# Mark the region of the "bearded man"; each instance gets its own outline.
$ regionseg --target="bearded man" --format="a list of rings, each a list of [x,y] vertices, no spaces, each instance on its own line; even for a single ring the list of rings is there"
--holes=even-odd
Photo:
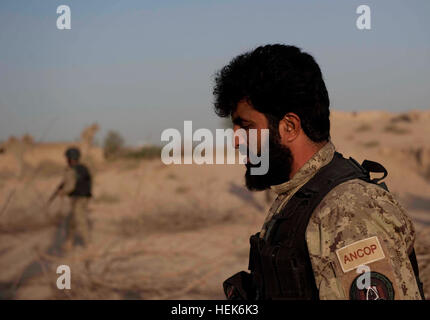
[[[223,117],[231,117],[235,131],[255,129],[259,132],[257,151],[268,150],[269,168],[265,175],[252,175],[252,163],[247,163],[245,178],[247,188],[254,191],[271,189],[278,195],[270,209],[260,232],[250,237],[249,272],[241,271],[226,280],[223,285],[227,299],[246,299],[250,300],[273,299],[343,299],[366,300],[389,299],[424,299],[414,248],[415,234],[413,225],[405,210],[388,190],[384,182],[378,182],[387,175],[385,168],[377,162],[365,160],[361,165],[351,158],[347,159],[337,152],[330,138],[329,97],[320,68],[312,56],[293,46],[276,44],[262,46],[236,57],[216,74],[214,92],[216,113]],[[262,129],[269,129],[269,137],[267,141],[261,138]],[[378,179],[370,177],[370,172],[383,172],[383,177]],[[235,147],[240,148],[246,139],[235,138]]]

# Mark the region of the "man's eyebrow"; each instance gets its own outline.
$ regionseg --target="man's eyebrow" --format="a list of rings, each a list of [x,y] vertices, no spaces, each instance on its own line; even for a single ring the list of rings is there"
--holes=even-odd
[[[253,123],[251,120],[247,120],[240,117],[239,116],[235,117],[233,115],[232,120],[233,124],[240,125],[242,125],[244,122]]]

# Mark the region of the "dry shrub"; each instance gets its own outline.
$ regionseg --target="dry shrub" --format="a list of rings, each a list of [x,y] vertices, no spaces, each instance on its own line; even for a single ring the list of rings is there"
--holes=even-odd
[[[177,176],[175,174],[171,173],[170,173],[165,177],[168,179],[173,180],[177,180]]]
[[[401,114],[392,118],[390,120],[392,123],[403,122],[409,123],[413,121],[412,116],[406,113],[402,113],[404,114]]]
[[[59,163],[49,160],[42,160],[37,166],[34,170],[37,172],[37,176],[40,177],[48,177],[61,176],[64,171],[65,166],[59,164]]]
[[[400,127],[396,125],[390,124],[385,127],[384,130],[386,132],[397,134],[405,134],[410,133],[410,130],[404,128],[400,128]]]
[[[363,124],[361,125],[354,130],[357,132],[364,132],[369,131],[373,128],[368,124]]]
[[[363,146],[369,148],[375,147],[380,145],[379,141],[373,140],[371,141],[365,142],[364,141]]]
[[[117,132],[113,130],[110,130],[107,134],[105,138],[103,143],[103,147],[104,157],[107,159],[114,157],[120,153],[124,145],[124,140],[120,133]]]
[[[161,156],[161,153],[162,147],[154,145],[148,145],[143,147],[138,150],[130,151],[125,153],[125,157],[139,159],[153,159],[158,158],[158,160]]]
[[[176,188],[175,191],[176,193],[181,194],[187,193],[189,190],[189,188],[188,187],[180,186]]]

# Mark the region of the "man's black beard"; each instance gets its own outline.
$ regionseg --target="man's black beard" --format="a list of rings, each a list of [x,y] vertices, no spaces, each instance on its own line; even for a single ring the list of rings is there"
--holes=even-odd
[[[250,171],[252,167],[259,167],[261,164],[254,165],[250,163],[246,163],[246,167],[247,169],[245,175],[246,187],[252,191],[259,191],[267,189],[271,186],[283,183],[289,180],[290,176],[293,157],[290,149],[280,143],[280,138],[276,130],[270,128],[269,139],[269,169],[265,175],[251,175]]]

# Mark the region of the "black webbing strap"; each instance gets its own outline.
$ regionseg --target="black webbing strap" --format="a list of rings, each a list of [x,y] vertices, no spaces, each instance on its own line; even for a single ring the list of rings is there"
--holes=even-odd
[[[301,207],[307,211],[309,217],[316,207],[321,201],[333,188],[342,183],[354,179],[361,179],[370,182],[369,174],[354,160],[343,158],[342,154],[335,152],[333,159],[330,163],[320,169],[317,174],[304,185],[288,202],[285,207],[281,212],[280,219],[283,216],[295,213]]]
[[[383,176],[380,178],[376,178],[372,179],[372,182],[377,183],[381,180],[382,180],[386,177],[388,173],[386,169],[380,164],[376,162],[368,160],[364,160],[361,166],[369,172],[383,173]]]
[[[415,252],[414,248],[409,256],[410,262],[412,266],[416,279],[417,283],[420,293],[422,299],[425,300],[425,298],[423,284],[420,280],[419,275],[419,270]]]

